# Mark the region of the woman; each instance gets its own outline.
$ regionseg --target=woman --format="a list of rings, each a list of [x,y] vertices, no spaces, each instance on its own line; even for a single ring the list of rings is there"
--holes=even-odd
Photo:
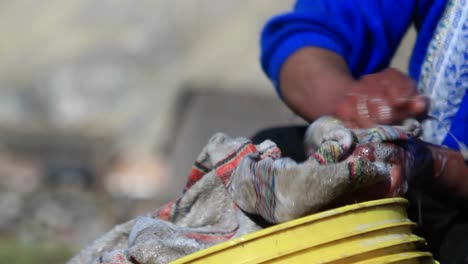
[[[468,168],[458,150],[468,145],[468,64],[468,5],[466,1],[442,0],[423,1],[409,0],[392,1],[326,0],[298,0],[292,11],[272,18],[266,25],[262,33],[261,46],[262,50],[261,61],[264,71],[272,81],[279,95],[290,108],[306,120],[311,121],[321,116],[331,114],[341,119],[350,127],[370,127],[380,124],[397,124],[410,117],[424,120],[422,139],[428,143],[446,146],[450,149],[438,148],[428,144],[428,152],[434,159],[434,170],[421,181],[414,181],[407,195],[411,204],[409,211],[410,217],[420,222],[420,234],[427,238],[429,247],[442,263],[461,263],[468,261],[467,240],[468,228],[465,202],[468,195]],[[254,136],[253,140],[259,142],[268,137],[278,144],[284,155],[288,155],[298,160],[305,158],[301,147],[304,127],[268,129]],[[418,35],[409,66],[409,76],[387,67],[403,36],[413,22],[418,31]],[[443,177],[437,177],[435,171],[440,172]]]

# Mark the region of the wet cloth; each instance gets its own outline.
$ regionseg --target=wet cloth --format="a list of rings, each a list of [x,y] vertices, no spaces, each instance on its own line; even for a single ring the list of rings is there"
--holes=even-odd
[[[408,191],[404,197],[409,200],[409,206],[407,210],[409,219],[417,223],[414,232],[420,236],[425,238],[427,242],[427,248],[440,263],[455,264],[468,263],[468,214],[468,201],[457,196],[453,188],[448,188],[441,183],[441,177],[436,177],[431,179],[432,171],[424,171],[421,165],[422,172],[418,174],[424,177],[415,177],[413,181],[409,182]],[[290,157],[298,162],[302,162],[307,159],[302,142],[308,126],[289,126],[269,128],[258,132],[251,138],[254,143],[262,142],[267,138],[273,140],[282,151],[283,157]],[[421,156],[425,155],[425,151],[417,151]],[[441,176],[441,174],[435,174]]]
[[[69,264],[82,263],[166,263],[218,243],[250,233],[261,229],[264,223],[257,221],[255,216],[271,225],[287,221],[319,211],[344,194],[361,189],[379,182],[391,181],[390,175],[392,166],[387,163],[389,157],[395,155],[391,146],[383,142],[404,141],[410,142],[418,130],[411,126],[400,127],[382,126],[371,129],[350,131],[337,120],[326,116],[316,121],[308,128],[305,138],[305,147],[308,159],[299,163],[289,158],[282,158],[280,149],[270,139],[255,145],[246,138],[230,138],[222,133],[214,135],[199,155],[189,175],[187,183],[179,199],[166,205],[154,212],[137,218],[117,226],[92,243],[71,260]],[[371,145],[367,152],[372,151],[372,160],[358,151]],[[396,192],[390,195],[406,193],[405,184],[399,184]]]

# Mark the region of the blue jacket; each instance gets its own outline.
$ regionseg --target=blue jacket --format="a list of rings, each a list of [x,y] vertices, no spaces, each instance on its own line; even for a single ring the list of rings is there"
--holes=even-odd
[[[353,75],[357,78],[365,74],[373,73],[388,67],[393,56],[396,51],[401,40],[409,27],[414,24],[418,32],[416,41],[409,65],[409,74],[413,79],[418,80],[421,68],[428,46],[438,22],[444,10],[447,0],[323,0],[297,0],[293,10],[275,17],[268,21],[262,32],[261,39],[261,64],[264,71],[272,81],[281,97],[278,80],[281,66],[290,55],[302,47],[311,46],[324,48],[340,54],[346,61]],[[443,143],[457,149],[456,143],[448,136]],[[468,146],[468,131],[457,132]],[[468,103],[464,102],[460,110],[466,111],[468,116]],[[455,122],[450,129],[457,130]],[[465,121],[465,128],[468,121]]]
[[[411,59],[409,73],[414,79],[418,79],[420,67],[425,55],[427,47],[447,0],[336,0],[298,0],[294,8],[291,12],[277,16],[268,21],[261,35],[261,61],[263,69],[278,89],[279,70],[287,57],[300,48],[307,46],[315,46],[331,50],[341,55],[346,61],[355,77],[378,71],[388,66],[402,38],[411,24],[414,23],[418,31],[418,36],[413,55]]]

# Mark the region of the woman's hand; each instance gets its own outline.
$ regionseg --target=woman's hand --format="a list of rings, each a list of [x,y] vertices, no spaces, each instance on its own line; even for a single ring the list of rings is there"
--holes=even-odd
[[[468,199],[468,168],[461,154],[455,150],[433,145],[416,139],[405,140],[407,141],[393,142],[369,143],[358,145],[354,150],[352,156],[357,156],[372,162],[380,162],[386,164],[391,168],[390,175],[390,181],[377,184],[364,191],[368,196],[365,197],[375,199],[380,198],[397,196],[405,194],[408,184],[412,183],[415,184],[430,183],[451,191],[445,195],[464,199]]]
[[[426,97],[418,94],[415,82],[404,74],[397,70],[390,68],[378,73],[367,75],[353,83],[349,88],[340,102],[336,107],[335,116],[344,121],[347,126],[358,128],[365,128],[372,127],[379,124],[399,124],[404,120],[410,117],[416,117],[424,115],[427,111],[429,103]]]
[[[289,57],[282,67],[280,74],[280,90],[284,100],[291,109],[306,120],[311,122],[325,115],[334,115],[353,128],[366,128],[378,125],[395,125],[410,117],[414,118],[425,114],[429,106],[427,98],[418,94],[414,81],[404,74],[394,69],[387,69],[377,73],[364,76],[358,80],[354,79],[345,61],[339,54],[321,48],[310,47],[299,50]]]

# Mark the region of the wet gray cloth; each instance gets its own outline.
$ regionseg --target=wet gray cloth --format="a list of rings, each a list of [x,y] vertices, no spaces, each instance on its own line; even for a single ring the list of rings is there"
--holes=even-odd
[[[220,133],[213,136],[198,157],[189,175],[187,183],[180,198],[166,205],[154,212],[117,226],[91,244],[68,262],[69,264],[82,263],[166,263],[221,242],[253,232],[262,228],[247,215],[257,215],[272,224],[288,221],[318,211],[341,195],[378,182],[389,181],[392,165],[385,162],[388,157],[392,155],[392,147],[381,142],[410,139],[416,131],[413,127],[396,127],[384,126],[372,129],[350,131],[337,120],[330,117],[323,117],[312,124],[306,134],[306,147],[310,157],[304,163],[298,163],[288,158],[281,158],[281,153],[274,143],[268,140],[258,145],[253,145],[247,138],[232,138]],[[373,160],[352,153],[361,145],[367,146],[371,143],[378,147]]]

